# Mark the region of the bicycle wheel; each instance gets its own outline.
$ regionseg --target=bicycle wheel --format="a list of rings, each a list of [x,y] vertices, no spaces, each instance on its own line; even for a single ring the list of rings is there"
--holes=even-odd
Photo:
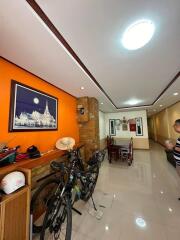
[[[51,202],[45,215],[42,230],[40,236],[40,240],[71,240],[72,224],[72,211],[71,207],[70,200],[69,198],[64,196],[65,197],[55,196],[57,197],[51,199]]]
[[[45,213],[47,209],[49,203],[56,190],[59,185],[59,181],[55,179],[50,179],[46,181],[37,189],[37,190],[34,194],[31,201],[31,213],[33,216],[33,233],[40,233],[42,229],[42,223],[44,221],[39,218],[43,218],[43,213]]]
[[[93,166],[91,166],[89,171],[87,173],[86,180],[85,178],[85,183],[83,184],[83,188],[82,190],[83,194],[82,196],[82,200],[87,201],[90,199],[94,191],[97,181],[99,174],[99,166],[97,165]]]

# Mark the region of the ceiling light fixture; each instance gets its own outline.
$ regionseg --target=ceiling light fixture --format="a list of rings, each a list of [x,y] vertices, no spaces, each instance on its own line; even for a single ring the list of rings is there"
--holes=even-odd
[[[103,105],[105,103],[101,102],[100,104]]]
[[[172,212],[173,211],[172,208],[167,209],[170,211],[168,212]]]
[[[140,217],[138,218],[136,218],[136,223],[139,227],[143,228],[146,227],[146,223],[144,219]]]
[[[84,87],[82,85],[80,89],[83,90],[84,90]]]
[[[136,99],[131,99],[127,101],[126,100],[125,104],[133,106],[134,105],[136,105],[142,102],[142,100]]]
[[[109,226],[107,224],[105,227],[106,232],[107,231],[109,230]]]
[[[160,105],[161,108],[163,105]]]
[[[175,96],[176,96],[180,93],[176,92],[172,94],[174,95]]]
[[[135,50],[140,48],[144,46],[150,41],[153,36],[155,31],[155,27],[152,21],[150,20],[144,19],[140,19],[142,20],[139,20],[130,25],[125,31],[122,38],[122,44],[124,47],[125,48],[129,50]]]

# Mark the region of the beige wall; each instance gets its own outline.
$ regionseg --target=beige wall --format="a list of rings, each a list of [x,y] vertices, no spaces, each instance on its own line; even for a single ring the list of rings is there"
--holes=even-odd
[[[105,117],[105,113],[104,113],[100,111],[99,112],[99,128],[100,144],[100,149],[104,149],[106,146],[106,132]]]
[[[157,114],[153,115],[149,120],[148,118],[148,124],[149,134],[152,139],[164,145],[164,142],[165,140],[170,138],[174,140],[174,142],[179,135],[174,131],[173,126],[174,122],[176,119],[180,119],[180,102],[177,103],[165,109]]]
[[[152,118],[148,118],[148,129],[149,137],[150,139],[154,139],[155,141],[155,132],[154,119]]]
[[[99,112],[99,132],[100,140],[101,140],[106,138],[106,132],[105,117],[105,113],[104,113],[100,111]]]
[[[133,137],[133,140],[134,148],[139,149],[149,149],[149,140],[148,136],[147,119],[147,115],[145,110],[141,110],[137,111],[122,112],[110,113],[105,113],[105,118],[106,132],[106,136],[109,135],[109,119],[123,119],[124,116],[127,119],[131,119],[139,117],[142,117],[143,123],[143,136],[136,136],[136,133],[134,132],[127,131],[123,131],[121,127],[120,128],[118,131],[116,128],[116,136],[113,137],[118,138],[125,138],[129,139],[129,138]]]

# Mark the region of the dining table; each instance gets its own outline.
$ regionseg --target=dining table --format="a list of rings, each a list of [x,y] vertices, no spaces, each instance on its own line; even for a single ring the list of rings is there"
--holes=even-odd
[[[110,151],[114,151],[116,158],[122,154],[118,154],[124,150],[124,149],[128,151],[130,151],[130,146],[132,147],[132,145],[130,145],[132,143],[132,139],[130,138],[128,139],[113,139],[113,142],[109,148],[109,162],[111,163],[112,154],[111,154],[112,152]],[[128,164],[130,162],[129,166],[130,165],[131,165],[133,158],[133,150],[131,147],[131,153],[127,155],[129,156],[127,160],[128,160]]]
[[[131,144],[131,139],[114,139],[114,141],[113,145],[114,145],[120,148],[129,148],[130,142]]]

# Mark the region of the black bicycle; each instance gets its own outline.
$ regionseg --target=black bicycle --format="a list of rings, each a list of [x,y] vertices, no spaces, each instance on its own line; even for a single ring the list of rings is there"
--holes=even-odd
[[[37,223],[33,225],[33,232],[41,232],[41,240],[46,236],[50,238],[51,235],[53,239],[58,239],[61,233],[61,239],[67,240],[71,239],[72,218],[72,214],[71,210],[72,208],[79,213],[73,206],[74,202],[81,199],[87,202],[92,195],[98,178],[100,165],[104,158],[105,152],[103,151],[98,151],[94,153],[92,157],[88,162],[88,166],[86,169],[80,156],[80,148],[79,148],[68,153],[69,162],[68,166],[61,163],[52,162],[51,166],[53,170],[54,170],[61,175],[53,179],[48,180],[37,190],[32,199],[31,206],[31,212],[36,219],[35,212],[37,215],[37,208],[41,213],[45,211],[44,221],[39,224]]]

